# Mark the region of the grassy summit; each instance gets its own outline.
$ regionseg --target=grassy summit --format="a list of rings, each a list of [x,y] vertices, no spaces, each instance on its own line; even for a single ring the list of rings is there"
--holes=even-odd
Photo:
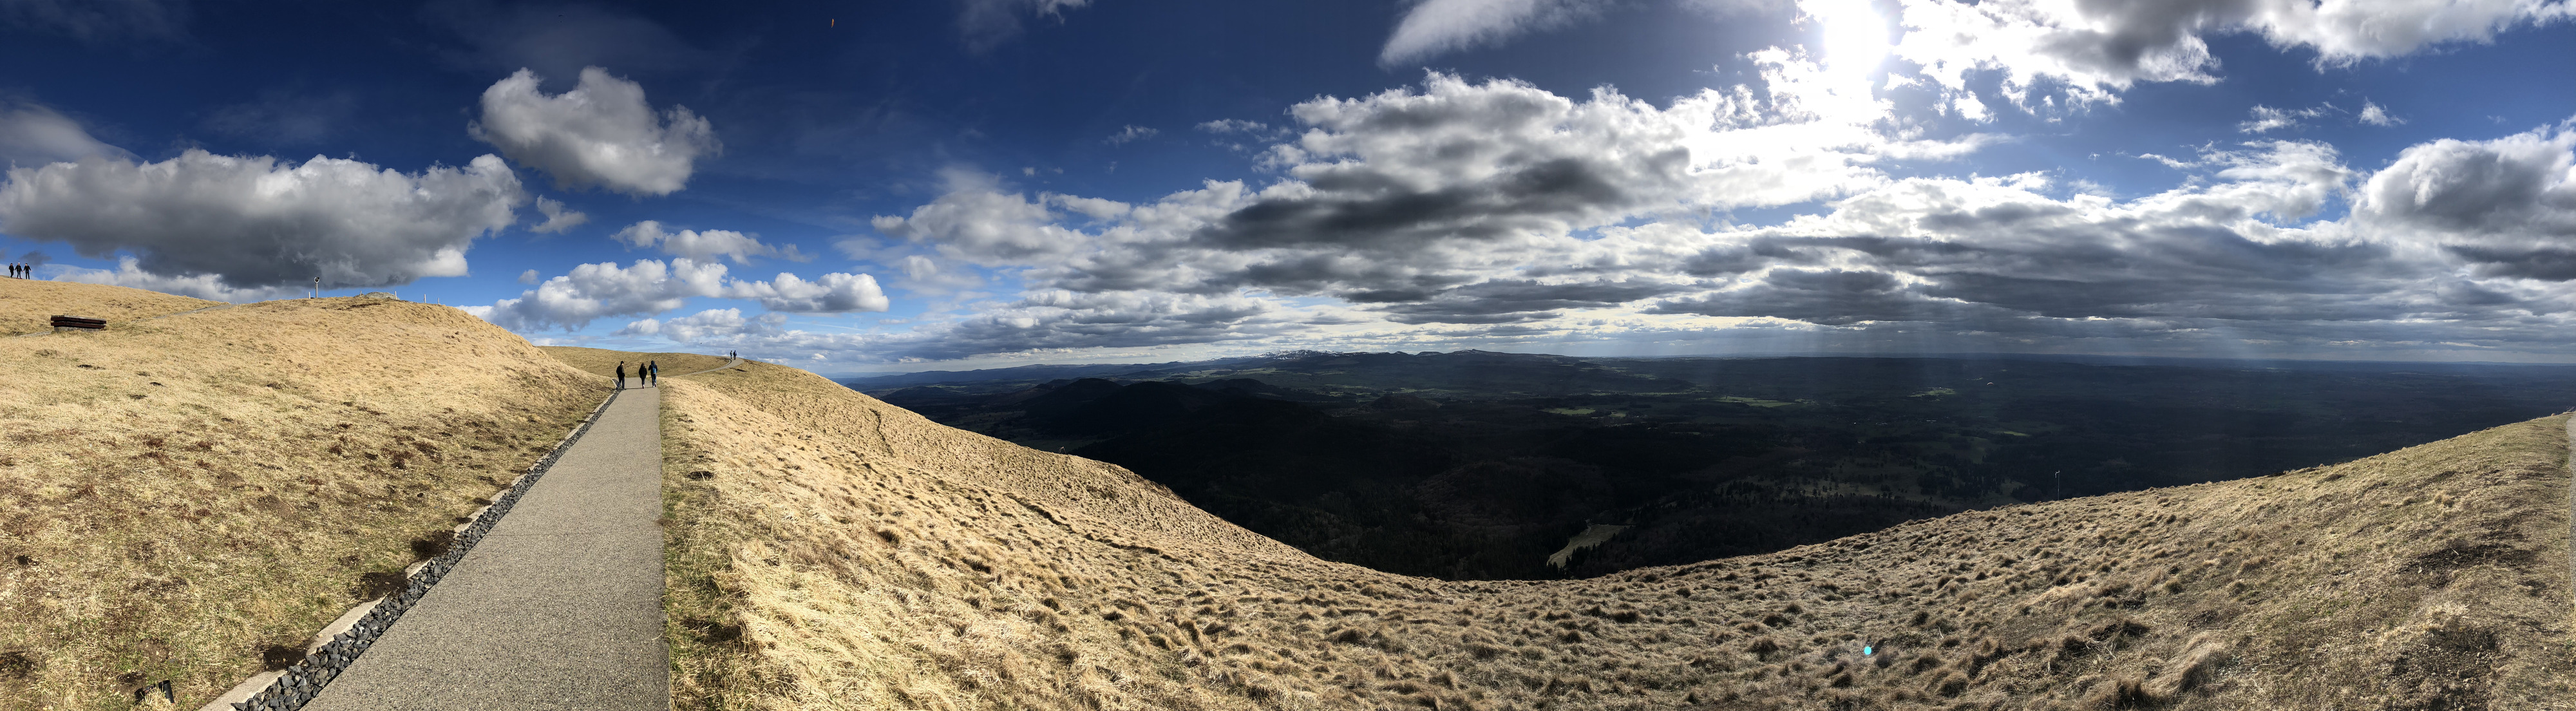
[[[2567,707],[2576,668],[2569,612],[2567,447],[2563,416],[2519,423],[2348,463],[2270,477],[1971,512],[1781,552],[1561,582],[1441,582],[1321,561],[1202,513],[1123,469],[949,429],[792,368],[757,364],[669,386],[665,409],[677,702],[680,708],[2210,708],[2404,708]]]

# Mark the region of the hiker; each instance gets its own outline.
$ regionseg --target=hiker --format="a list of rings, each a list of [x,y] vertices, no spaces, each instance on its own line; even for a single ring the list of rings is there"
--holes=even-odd
[[[658,361],[648,361],[645,368],[650,384],[654,387],[658,387]]]
[[[625,387],[624,381],[626,376],[625,362],[621,361],[616,368],[615,373],[617,381],[616,389],[621,390]]]

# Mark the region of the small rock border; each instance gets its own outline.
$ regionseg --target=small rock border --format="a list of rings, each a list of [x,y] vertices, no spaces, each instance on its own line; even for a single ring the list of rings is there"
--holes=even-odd
[[[317,696],[325,686],[375,642],[395,622],[414,605],[482,539],[567,449],[579,440],[623,391],[612,392],[577,428],[488,505],[456,530],[454,541],[445,553],[410,568],[406,589],[368,605],[372,607],[344,630],[309,650],[304,659],[277,673],[274,679],[244,700],[227,705],[220,699],[202,711],[296,711]]]

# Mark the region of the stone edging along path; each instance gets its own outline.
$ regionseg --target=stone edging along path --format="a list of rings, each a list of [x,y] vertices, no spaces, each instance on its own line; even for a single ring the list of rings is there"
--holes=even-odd
[[[584,435],[623,391],[616,391],[600,403],[574,430],[488,504],[455,529],[453,542],[445,553],[407,568],[408,586],[393,595],[354,607],[319,633],[307,649],[304,659],[281,671],[264,672],[249,679],[202,707],[200,711],[295,711],[310,701],[437,583],[477,544],[568,449]]]

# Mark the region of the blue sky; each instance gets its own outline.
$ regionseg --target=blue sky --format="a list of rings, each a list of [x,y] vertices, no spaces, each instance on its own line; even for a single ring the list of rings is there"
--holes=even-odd
[[[332,295],[382,290],[459,306],[541,342],[659,350],[737,351],[835,373],[1084,361],[1167,361],[1282,350],[1518,350],[1598,355],[2045,352],[2241,357],[2569,361],[2576,292],[2576,31],[2565,2],[2210,0],[2129,3],[1769,0],[1420,0],[1415,2],[1177,3],[1107,0],[642,5],[79,2],[0,2],[0,248],[44,278],[113,283],[234,301],[294,297],[318,275]]]

